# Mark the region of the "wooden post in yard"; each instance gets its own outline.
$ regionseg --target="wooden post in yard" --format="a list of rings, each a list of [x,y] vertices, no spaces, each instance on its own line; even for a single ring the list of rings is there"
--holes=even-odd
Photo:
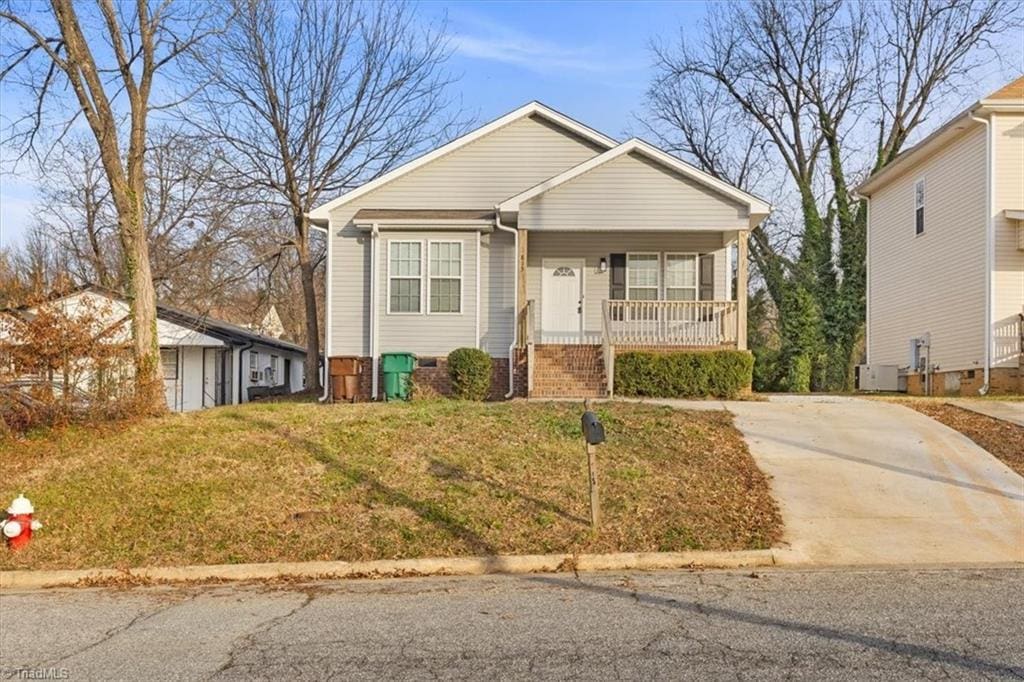
[[[589,478],[590,502],[591,520],[592,530],[596,532],[598,530],[600,518],[599,505],[599,493],[597,473],[596,446],[588,443],[586,447],[587,451]]]
[[[587,442],[586,449],[588,468],[589,485],[590,507],[592,531],[597,532],[600,520],[599,499],[599,489],[597,473],[596,445]],[[584,409],[588,412],[591,410],[590,399],[584,400]]]

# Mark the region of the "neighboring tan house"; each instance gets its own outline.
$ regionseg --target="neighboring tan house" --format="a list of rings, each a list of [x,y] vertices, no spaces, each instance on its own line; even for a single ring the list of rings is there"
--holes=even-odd
[[[1024,307],[1024,76],[971,106],[861,185],[857,191],[868,199],[867,256],[867,362],[875,374],[887,374],[909,393],[958,394],[1017,392],[1024,390],[1022,371],[1022,318]]]
[[[157,305],[157,326],[166,399],[169,409],[180,412],[249,401],[250,393],[291,393],[302,389],[305,349],[297,345],[264,336],[228,323]],[[128,344],[130,337],[128,305],[119,295],[99,287],[85,286],[50,301],[45,305],[58,306],[69,316],[104,319],[102,339],[109,343]],[[0,345],[18,337],[12,333],[14,316],[31,317],[38,308],[30,307],[16,311],[0,334]],[[78,386],[81,391],[89,392],[90,386]]]
[[[258,324],[251,324],[246,326],[251,330],[263,335],[278,339],[282,338],[285,334],[285,330],[281,319],[274,305],[271,305]]]
[[[769,213],[770,205],[640,140],[617,141],[534,101],[310,212],[313,224],[328,231],[326,353],[328,357],[359,356],[367,367],[360,389],[364,396],[379,396],[379,358],[385,352],[410,352],[419,356],[415,380],[444,388],[445,356],[458,347],[480,347],[493,357],[495,397],[506,395],[560,396],[607,395],[613,390],[608,378],[616,350],[641,347],[665,349],[746,348],[747,236]],[[732,287],[733,262],[737,271],[736,292]]]

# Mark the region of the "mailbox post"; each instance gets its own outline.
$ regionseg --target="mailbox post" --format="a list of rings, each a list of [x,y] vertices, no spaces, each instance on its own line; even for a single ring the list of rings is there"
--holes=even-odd
[[[600,520],[599,499],[599,489],[597,473],[596,446],[606,440],[603,426],[595,413],[590,410],[589,400],[584,403],[585,410],[581,419],[582,432],[585,440],[588,465],[591,518],[591,524],[594,531],[598,529]]]

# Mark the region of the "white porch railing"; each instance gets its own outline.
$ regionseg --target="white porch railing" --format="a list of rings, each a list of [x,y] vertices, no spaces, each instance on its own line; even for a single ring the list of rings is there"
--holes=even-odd
[[[605,342],[612,345],[634,345],[708,347],[735,347],[737,342],[738,303],[734,301],[677,301],[655,300],[604,300],[603,305],[603,318]]]

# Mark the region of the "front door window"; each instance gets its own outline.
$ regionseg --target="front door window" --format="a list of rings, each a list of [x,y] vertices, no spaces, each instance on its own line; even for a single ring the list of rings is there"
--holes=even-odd
[[[583,334],[583,260],[544,259],[543,264],[543,274],[541,298],[541,341],[547,343],[574,343],[579,342]]]

